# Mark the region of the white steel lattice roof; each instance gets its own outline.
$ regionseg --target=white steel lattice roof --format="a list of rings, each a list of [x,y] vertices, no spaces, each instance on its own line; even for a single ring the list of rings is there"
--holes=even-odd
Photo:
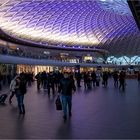
[[[67,46],[83,48],[100,48],[108,50],[112,54],[133,54],[140,54],[140,33],[137,27],[128,5],[126,0],[2,0],[0,3],[0,28],[6,33],[10,35],[15,38],[19,38],[25,41],[32,41],[32,42],[45,44],[52,43],[60,45],[64,45],[65,49]]]

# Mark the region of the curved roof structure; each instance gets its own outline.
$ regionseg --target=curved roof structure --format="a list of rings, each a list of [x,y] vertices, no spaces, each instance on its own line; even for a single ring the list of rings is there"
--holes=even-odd
[[[100,49],[104,49],[108,51],[113,55],[133,55],[140,54],[140,33],[127,3],[127,0],[2,0],[0,3],[0,29],[12,37],[16,39],[20,39],[26,42],[41,44],[45,45],[52,44],[62,47],[66,49],[69,47],[83,49],[92,49],[96,48]]]

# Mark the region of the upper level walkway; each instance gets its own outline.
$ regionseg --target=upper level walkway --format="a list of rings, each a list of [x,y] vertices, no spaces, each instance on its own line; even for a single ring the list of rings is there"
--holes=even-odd
[[[81,62],[83,63],[75,63],[60,61],[58,60],[44,59],[30,58],[17,56],[7,55],[1,55],[0,53],[0,63],[7,64],[19,64],[34,65],[43,65],[47,66],[45,65],[50,66],[75,66],[80,65],[82,67],[97,67],[99,66],[106,67],[110,68],[108,67],[117,67],[117,65],[109,64],[101,64],[87,63]]]
[[[63,113],[60,111],[56,111],[55,106],[55,100],[57,98],[52,96],[48,97],[47,92],[42,89],[38,93],[35,82],[31,87],[28,88],[28,92],[25,96],[26,113],[24,117],[19,116],[15,97],[13,98],[13,102],[10,106],[7,99],[6,105],[0,105],[0,139],[19,139],[23,138],[30,139],[44,139],[64,139],[89,139],[87,138],[96,139],[104,139],[102,138],[111,139],[126,139],[124,138],[131,139],[140,138],[140,87],[136,80],[127,80],[127,84],[125,92],[123,92],[113,86],[113,81],[109,79],[109,84],[108,88],[103,88],[102,86],[94,88],[91,90],[85,90],[83,86],[77,90],[73,97],[72,117],[64,123],[63,118],[62,119]],[[0,92],[2,93],[6,92],[6,90]]]

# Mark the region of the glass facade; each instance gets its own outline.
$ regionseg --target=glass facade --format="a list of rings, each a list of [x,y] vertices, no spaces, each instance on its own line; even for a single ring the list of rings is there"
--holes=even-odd
[[[115,64],[120,65],[139,65],[140,63],[140,56],[134,56],[130,57],[124,56],[119,57],[111,56],[107,58],[107,63]]]

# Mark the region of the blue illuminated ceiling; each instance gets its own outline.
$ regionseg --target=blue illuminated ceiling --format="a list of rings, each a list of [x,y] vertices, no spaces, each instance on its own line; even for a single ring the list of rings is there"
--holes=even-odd
[[[77,46],[80,48],[100,48],[108,50],[112,54],[136,54],[140,53],[140,33],[137,27],[129,8],[126,0],[2,0],[0,3],[0,28],[6,33],[10,35],[15,38],[19,38],[25,41],[30,41],[33,43],[46,44],[53,44],[67,48],[67,46],[73,47]]]
[[[105,10],[112,12],[116,12],[114,13],[124,15],[122,14],[127,15],[129,15],[127,16],[131,15],[131,12],[129,8],[128,7],[127,0],[97,0],[98,4],[99,2],[100,7],[101,7]]]

